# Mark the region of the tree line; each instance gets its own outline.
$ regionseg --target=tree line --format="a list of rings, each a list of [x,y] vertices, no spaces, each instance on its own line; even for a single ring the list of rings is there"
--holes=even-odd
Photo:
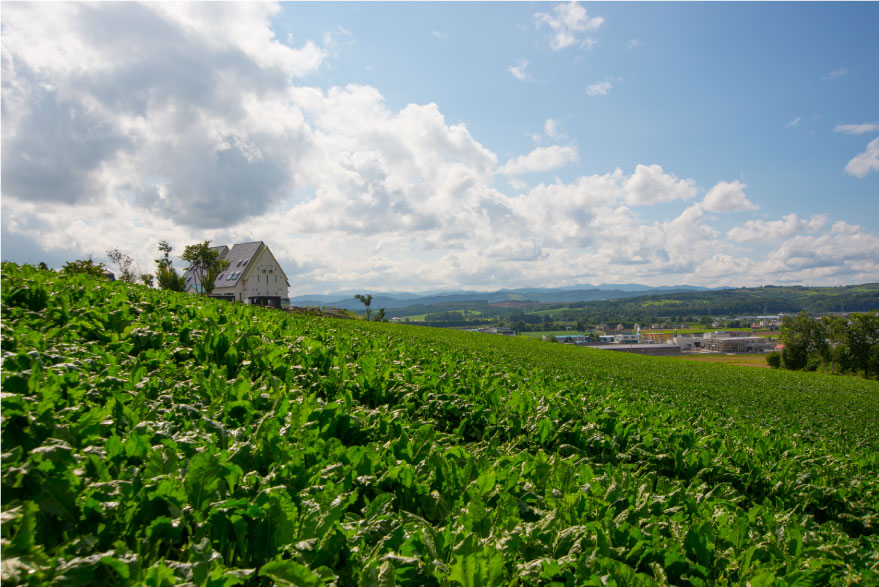
[[[767,360],[771,366],[795,370],[821,370],[832,373],[862,373],[866,379],[879,374],[879,312],[852,313],[847,317],[832,315],[815,318],[804,312],[794,316],[785,316],[781,323],[781,338],[783,345],[781,352],[770,353]]]
[[[131,256],[121,252],[118,248],[107,251],[107,257],[115,270],[114,278],[131,284],[142,283],[150,287],[156,286],[160,289],[182,292],[186,290],[187,284],[185,277],[175,270],[170,255],[174,248],[166,241],[162,241],[157,245],[161,256],[155,260],[157,267],[155,273],[139,273]],[[198,293],[209,296],[213,291],[216,278],[229,266],[229,260],[219,258],[219,253],[210,247],[210,240],[186,246],[180,258],[189,264],[188,270],[200,286]],[[66,273],[85,273],[100,277],[111,273],[104,264],[89,258],[67,262],[61,270]],[[39,265],[47,269],[44,262]]]

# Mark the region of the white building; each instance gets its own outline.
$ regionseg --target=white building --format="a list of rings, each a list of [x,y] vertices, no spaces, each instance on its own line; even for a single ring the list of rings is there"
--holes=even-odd
[[[218,253],[220,258],[230,261],[228,267],[216,278],[211,296],[224,299],[252,304],[280,307],[282,299],[288,298],[289,283],[286,275],[270,250],[261,240],[256,242],[236,244],[230,248],[226,246],[212,247]],[[201,286],[196,275],[187,269],[184,275],[187,284],[186,291],[192,293],[201,292]]]

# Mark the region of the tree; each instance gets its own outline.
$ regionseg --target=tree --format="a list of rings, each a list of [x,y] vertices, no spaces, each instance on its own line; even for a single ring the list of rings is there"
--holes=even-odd
[[[831,372],[836,372],[843,369],[844,364],[847,360],[846,333],[848,326],[848,321],[844,318],[840,316],[829,315],[822,317],[821,322],[827,336],[828,344],[827,353],[830,364]]]
[[[186,246],[180,258],[190,263],[189,269],[197,283],[201,285],[201,294],[210,295],[214,288],[216,279],[228,266],[230,262],[225,259],[220,259],[218,251],[210,249],[210,240],[201,243]]]
[[[153,287],[154,280],[154,276],[153,275],[148,273],[145,273],[140,276],[140,278],[143,284],[149,287]]]
[[[134,262],[131,256],[123,253],[117,248],[107,251],[107,255],[111,263],[117,268],[119,280],[129,283],[136,283],[137,279],[137,275],[133,267]]]
[[[369,321],[371,312],[370,307],[373,298],[372,294],[356,294],[354,297],[364,304],[366,311],[366,320]]]
[[[95,263],[91,257],[86,260],[78,260],[66,263],[62,269],[62,272],[68,274],[85,274],[97,277],[106,277],[107,269],[102,263]]]
[[[185,291],[186,285],[184,277],[179,275],[173,267],[170,255],[172,248],[167,241],[161,241],[158,246],[158,250],[164,255],[154,261],[157,263],[156,280],[159,288],[162,289],[181,292]]]
[[[378,312],[376,316],[376,321],[382,322],[386,322],[385,316],[385,312],[386,312],[385,308],[381,308]]]
[[[846,345],[851,356],[852,366],[857,370],[863,369],[865,379],[869,377],[871,371],[879,371],[879,315],[875,312],[855,314],[850,315],[851,322],[846,332]]]
[[[795,317],[785,316],[782,321],[781,328],[781,336],[784,346],[782,353],[782,366],[787,369],[797,370],[806,368],[809,363],[809,355],[817,355],[825,363],[829,358],[829,345],[827,338],[826,327],[816,319],[810,317],[804,310]]]

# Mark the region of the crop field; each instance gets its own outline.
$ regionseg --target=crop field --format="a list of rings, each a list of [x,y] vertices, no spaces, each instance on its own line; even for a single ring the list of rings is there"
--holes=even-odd
[[[2,278],[2,576],[3,585],[390,585],[481,586],[542,585],[876,585],[879,580],[879,383],[857,379],[609,353],[525,339],[398,325],[305,316],[4,264]]]
[[[683,354],[674,358],[685,361],[709,363],[716,363],[763,368],[769,368],[765,354],[742,354],[736,355],[714,354]]]

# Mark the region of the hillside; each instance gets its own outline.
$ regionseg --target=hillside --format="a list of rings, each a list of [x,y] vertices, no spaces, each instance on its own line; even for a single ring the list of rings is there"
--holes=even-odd
[[[529,323],[541,321],[548,312],[556,322],[595,324],[623,322],[631,324],[637,322],[649,324],[664,320],[677,320],[707,316],[776,315],[780,313],[794,314],[805,311],[813,314],[831,312],[863,312],[879,309],[879,283],[836,287],[768,286],[763,287],[663,293],[624,292],[612,299],[570,300],[547,302],[532,301],[511,307],[486,301],[449,301],[427,305],[419,304],[389,311],[387,316],[402,317],[464,311],[477,312],[480,319],[514,322],[519,320]],[[463,316],[449,316],[449,320],[461,321]],[[577,292],[560,292],[560,296]],[[382,307],[374,302],[374,307]]]
[[[373,294],[373,306],[379,308],[383,307],[389,310],[400,310],[399,315],[410,315],[442,309],[463,309],[473,304],[480,305],[501,304],[507,302],[527,302],[534,304],[593,301],[643,296],[647,294],[657,294],[695,290],[702,291],[708,289],[688,286],[651,288],[647,286],[632,284],[622,284],[617,286],[611,285],[594,286],[588,285],[557,288],[526,288],[488,292],[478,291],[439,292],[431,294],[364,292]],[[330,306],[353,310],[362,310],[362,304],[351,294],[315,295],[304,295],[291,297],[291,304],[295,306]]]
[[[852,378],[700,364],[453,331],[306,316],[3,264],[2,302],[3,583],[22,584],[353,585],[564,585],[611,584],[648,585],[877,583],[879,512],[879,383]]]

